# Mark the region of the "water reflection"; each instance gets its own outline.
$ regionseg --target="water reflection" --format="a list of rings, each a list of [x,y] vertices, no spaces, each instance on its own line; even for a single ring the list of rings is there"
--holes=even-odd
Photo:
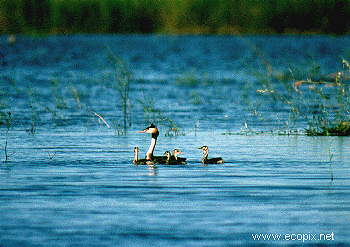
[[[2,177],[4,174],[4,178],[9,178],[11,177],[11,173],[12,169],[11,161],[6,161],[8,162],[3,161],[1,162],[0,163],[0,176]]]
[[[153,165],[147,165],[148,167],[148,176],[157,176],[158,174],[158,170],[157,166]]]

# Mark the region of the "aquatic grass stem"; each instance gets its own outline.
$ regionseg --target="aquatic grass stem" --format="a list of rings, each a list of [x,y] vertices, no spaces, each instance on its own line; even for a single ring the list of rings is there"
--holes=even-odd
[[[290,121],[296,122],[300,120],[306,121],[307,125],[305,132],[308,135],[350,135],[350,88],[348,84],[343,82],[346,78],[344,71],[335,73],[334,82],[325,82],[316,78],[322,78],[320,66],[314,63],[309,70],[302,74],[308,75],[308,79],[295,82],[295,76],[293,71],[289,65],[288,70],[294,83],[279,76],[274,76],[272,67],[266,66],[267,62],[264,56],[260,55],[260,58],[265,66],[268,73],[255,73],[257,85],[261,87],[254,91],[263,97],[256,97],[263,102],[257,102],[257,100],[251,100],[252,94],[249,87],[244,91],[243,98],[248,106],[248,111],[252,108],[256,109],[260,105],[270,106],[275,111],[289,111],[289,117],[285,120],[283,116],[280,123],[286,123],[285,126],[290,133],[291,127]],[[350,65],[344,58],[341,64],[348,69]]]
[[[77,89],[73,86],[70,87],[71,93],[79,109],[83,108],[82,107],[80,97]]]
[[[6,122],[6,126],[5,143],[4,149],[5,157],[5,162],[7,162],[9,158],[8,149],[8,143],[9,133],[12,123],[11,111],[10,113],[9,111],[7,117]]]
[[[118,92],[120,97],[120,101],[122,109],[123,134],[125,135],[127,131],[128,126],[131,126],[131,118],[130,114],[131,110],[131,105],[129,95],[130,97],[130,84],[132,75],[131,73],[122,59],[114,55],[109,48],[109,57],[113,64],[115,71],[115,79],[116,83],[114,84],[116,89]]]
[[[110,126],[104,118],[99,114],[95,112],[92,113],[99,118],[101,120],[102,120],[103,123],[109,128],[110,128]]]
[[[38,98],[38,93],[31,87],[29,87],[27,91],[29,104],[30,116],[30,128],[26,131],[33,135],[36,133],[37,125],[38,121],[40,118],[38,113],[37,112],[37,106],[39,101]]]
[[[328,151],[329,157],[329,168],[331,179],[332,182],[334,179],[333,169],[332,162],[333,164],[332,160],[334,155],[333,154],[331,151],[331,150],[330,146]]]
[[[161,110],[155,107],[155,101],[150,97],[142,97],[146,100],[138,100],[142,107],[143,108],[144,118],[146,122],[150,122],[158,124],[160,124],[167,127],[167,129],[165,133],[165,136],[174,136],[185,135],[185,133],[181,131],[179,127],[175,121],[169,117],[164,114]]]

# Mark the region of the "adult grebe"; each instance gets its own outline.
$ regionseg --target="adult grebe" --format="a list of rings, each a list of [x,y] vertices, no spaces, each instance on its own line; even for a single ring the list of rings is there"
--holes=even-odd
[[[157,141],[158,135],[159,137],[159,132],[157,128],[154,124],[151,124],[151,125],[147,127],[142,131],[137,131],[140,133],[150,133],[152,138],[151,137],[151,142],[148,150],[146,154],[146,158],[147,160],[151,160],[157,162],[159,159],[162,160],[166,158],[163,156],[153,156],[153,154]]]
[[[153,161],[145,159],[139,159],[138,157],[139,149],[138,147],[134,147],[134,158],[133,163],[136,165],[150,165],[154,164]]]
[[[209,150],[208,146],[203,146],[197,149],[201,149],[203,152],[203,156],[201,162],[204,164],[223,164],[224,162],[224,161],[221,157],[213,158],[208,159],[208,154]]]

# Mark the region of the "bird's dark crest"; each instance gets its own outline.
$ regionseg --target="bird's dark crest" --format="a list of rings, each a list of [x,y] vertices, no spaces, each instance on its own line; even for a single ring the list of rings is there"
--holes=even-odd
[[[152,122],[151,125],[145,128],[145,130],[147,130],[151,128],[157,128]]]

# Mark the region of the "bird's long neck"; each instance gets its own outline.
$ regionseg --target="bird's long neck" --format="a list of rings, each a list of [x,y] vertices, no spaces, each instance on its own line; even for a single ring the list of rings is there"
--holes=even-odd
[[[156,145],[157,139],[156,137],[152,137],[150,145],[148,150],[146,154],[146,159],[151,160],[153,155],[154,150]]]
[[[177,155],[179,155],[175,152],[173,156],[174,156],[175,160],[179,159],[178,158]]]
[[[208,158],[208,151],[203,151],[203,153],[202,162],[206,161]]]
[[[133,162],[136,163],[138,162],[138,150],[135,150],[134,153],[134,158]]]

